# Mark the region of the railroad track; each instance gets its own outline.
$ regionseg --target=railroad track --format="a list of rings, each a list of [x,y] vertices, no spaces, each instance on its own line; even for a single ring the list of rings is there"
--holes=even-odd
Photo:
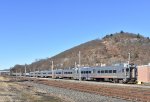
[[[59,81],[58,79],[58,81],[54,80],[50,80],[36,79],[32,78],[32,80],[33,82],[46,85],[51,86],[62,88],[74,90],[85,92],[96,94],[102,95],[104,96],[108,96],[116,98],[120,98],[126,100],[137,101],[146,102],[150,102],[150,89],[142,88],[131,87],[127,87],[119,86],[121,87],[116,86],[115,88],[115,86],[101,85],[88,84],[82,83],[75,83]],[[28,79],[23,79],[26,80],[30,80]],[[21,78],[20,80],[22,80]]]
[[[118,87],[111,87],[99,85],[89,85],[81,83],[73,83],[58,81],[54,81],[50,80],[52,81],[42,80],[37,80],[36,83],[43,84],[56,87],[69,89],[76,90],[80,91],[85,92],[96,94],[105,95],[103,96],[108,96],[112,97],[119,98],[127,100],[138,101],[146,102],[150,102],[150,90],[142,89],[134,88]]]

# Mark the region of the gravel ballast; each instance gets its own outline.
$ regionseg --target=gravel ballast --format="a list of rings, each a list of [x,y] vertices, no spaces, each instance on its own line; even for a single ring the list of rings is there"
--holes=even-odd
[[[82,92],[74,90],[67,89],[61,88],[50,86],[45,85],[41,84],[39,84],[31,82],[24,82],[24,84],[31,85],[37,89],[39,91],[53,95],[57,96],[57,97],[65,99],[69,101],[70,102],[129,102],[129,101],[121,99],[114,98],[105,96],[98,95],[84,92]]]

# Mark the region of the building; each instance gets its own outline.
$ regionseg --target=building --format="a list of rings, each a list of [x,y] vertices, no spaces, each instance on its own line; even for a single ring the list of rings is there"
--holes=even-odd
[[[150,83],[150,64],[148,65],[146,65],[138,66],[138,82]]]
[[[10,71],[6,70],[0,70],[0,75],[10,75]]]

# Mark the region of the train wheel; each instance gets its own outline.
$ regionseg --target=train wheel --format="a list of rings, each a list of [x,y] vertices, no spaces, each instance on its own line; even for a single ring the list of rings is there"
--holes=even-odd
[[[119,82],[118,79],[113,79],[112,83],[113,82],[114,83],[118,83]]]
[[[123,80],[119,80],[119,83],[122,84],[123,84]]]

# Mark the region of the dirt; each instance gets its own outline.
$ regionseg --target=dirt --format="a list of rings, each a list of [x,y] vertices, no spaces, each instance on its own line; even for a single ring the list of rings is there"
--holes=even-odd
[[[45,93],[42,92],[32,86],[30,86],[24,85],[19,82],[19,84],[17,81],[13,80],[11,80],[8,78],[0,76],[0,102],[64,102],[64,101],[57,97],[51,96],[49,94]]]

